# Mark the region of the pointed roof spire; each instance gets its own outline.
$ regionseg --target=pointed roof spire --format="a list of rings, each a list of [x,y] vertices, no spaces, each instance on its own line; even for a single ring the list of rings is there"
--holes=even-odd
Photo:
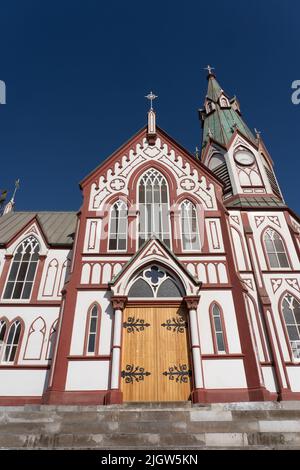
[[[231,98],[225,93],[216,79],[216,75],[212,72],[213,68],[207,65],[208,74],[207,77],[208,83],[208,87],[203,109],[199,110],[199,116],[202,122],[203,132],[202,146],[204,149],[211,138],[226,148],[235,130],[240,131],[244,136],[255,143],[256,140],[253,134],[242,118],[239,108],[239,104],[235,97]]]
[[[4,215],[12,211],[13,211],[15,203],[15,195],[17,190],[19,189],[20,185],[20,179],[18,178],[15,182],[15,187],[13,193],[13,194],[10,200],[5,206],[3,210],[3,215]]]

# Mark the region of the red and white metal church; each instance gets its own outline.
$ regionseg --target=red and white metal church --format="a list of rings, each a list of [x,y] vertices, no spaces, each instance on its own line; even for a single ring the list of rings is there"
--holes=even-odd
[[[207,96],[199,115],[203,129],[203,140],[200,154],[192,155],[157,125],[155,113],[151,105],[147,125],[80,182],[84,201],[79,212],[17,212],[10,203],[0,218],[0,405],[36,403],[63,404],[113,404],[125,401],[190,400],[203,403],[243,401],[290,400],[300,399],[300,264],[299,259],[300,219],[286,206],[273,170],[273,162],[259,134],[251,131],[243,120],[237,99],[229,97],[219,85],[213,72],[209,68]]]

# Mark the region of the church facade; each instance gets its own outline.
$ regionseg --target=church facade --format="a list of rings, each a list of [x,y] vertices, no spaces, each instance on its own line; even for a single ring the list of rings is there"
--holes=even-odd
[[[298,216],[286,206],[273,169],[273,162],[259,134],[251,131],[243,120],[238,101],[225,93],[209,68],[207,96],[199,115],[203,129],[201,154],[192,155],[156,125],[156,117],[151,105],[146,126],[101,164],[80,183],[84,201],[79,212],[16,212],[10,202],[0,219],[0,405],[36,404],[116,404],[133,401],[188,401],[204,403],[241,401],[300,400],[300,221]]]

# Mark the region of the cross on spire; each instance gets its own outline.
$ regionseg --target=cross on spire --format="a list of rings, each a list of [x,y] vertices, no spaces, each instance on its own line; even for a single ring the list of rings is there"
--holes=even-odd
[[[212,70],[215,70],[215,68],[210,66],[211,65],[206,65],[208,66],[203,69],[208,71],[208,75],[212,75],[213,74]]]
[[[157,97],[158,99],[158,96],[152,93],[154,92],[150,91],[151,92],[147,95],[145,95],[145,99],[146,97],[150,102],[150,110],[153,110],[153,99],[154,101]]]

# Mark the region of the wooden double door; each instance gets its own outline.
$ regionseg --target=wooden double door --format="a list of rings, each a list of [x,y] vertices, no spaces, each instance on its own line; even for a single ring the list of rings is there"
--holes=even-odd
[[[187,312],[183,307],[146,306],[140,307],[127,307],[124,312],[123,325],[122,359],[121,372],[121,386],[124,401],[185,401],[189,399],[191,391],[191,363],[189,357]]]

